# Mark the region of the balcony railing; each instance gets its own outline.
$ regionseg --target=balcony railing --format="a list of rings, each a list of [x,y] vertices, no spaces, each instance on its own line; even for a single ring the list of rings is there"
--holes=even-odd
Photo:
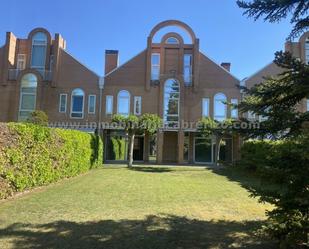
[[[37,70],[39,72],[42,77],[43,80],[46,81],[51,81],[52,77],[52,71],[38,69],[34,69]],[[9,69],[8,74],[8,79],[11,80],[17,80],[18,76],[21,71],[24,71],[20,69]]]

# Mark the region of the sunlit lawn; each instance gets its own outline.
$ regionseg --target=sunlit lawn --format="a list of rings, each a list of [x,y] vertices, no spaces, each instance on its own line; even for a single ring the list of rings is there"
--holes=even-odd
[[[214,171],[200,167],[135,167],[131,170],[115,165],[92,171],[84,175],[63,181],[53,185],[41,188],[13,199],[0,202],[0,248],[55,248],[59,249],[76,248],[121,248],[137,249],[200,248],[272,248],[270,244],[263,239],[253,236],[253,230],[260,225],[265,218],[264,213],[268,205],[259,204],[256,199],[250,198],[247,189],[241,186],[248,184],[257,184],[253,178],[239,177],[229,170]]]

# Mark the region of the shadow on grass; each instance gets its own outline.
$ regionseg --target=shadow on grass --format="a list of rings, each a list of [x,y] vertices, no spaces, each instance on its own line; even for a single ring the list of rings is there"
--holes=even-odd
[[[162,173],[171,172],[172,170],[172,169],[164,167],[152,167],[148,166],[144,167],[140,166],[134,166],[130,168],[127,168],[130,170],[143,172],[154,173]]]
[[[282,186],[273,182],[270,180],[259,176],[253,172],[247,171],[237,167],[229,166],[230,167],[216,168],[209,168],[213,173],[224,176],[231,181],[238,182],[242,187],[247,189],[253,197],[254,196],[260,196],[265,191],[274,191],[282,190]]]
[[[60,221],[44,224],[27,224],[17,223],[0,230],[0,242],[3,245],[4,240],[9,239],[12,243],[12,248],[20,249],[31,248],[35,249],[39,248],[60,249],[78,248],[93,249],[99,248],[118,249],[168,249],[229,248],[266,249],[276,248],[274,245],[262,239],[259,240],[253,236],[253,230],[257,227],[261,225],[261,222],[253,221],[242,222],[210,221],[191,220],[184,217],[174,216],[149,216],[142,220],[104,220],[96,222],[92,222],[78,223],[70,221]]]

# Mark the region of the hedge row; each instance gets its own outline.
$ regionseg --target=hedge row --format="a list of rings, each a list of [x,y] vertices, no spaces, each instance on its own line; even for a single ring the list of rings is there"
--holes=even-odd
[[[263,177],[272,178],[277,182],[282,182],[287,181],[288,178],[293,177],[292,173],[301,173],[309,170],[309,149],[308,151],[309,142],[308,138],[305,136],[298,139],[271,141],[273,140],[254,140],[245,142],[241,149],[241,159],[238,163],[239,166],[247,170],[254,171]],[[287,174],[286,170],[290,170],[291,172]]]
[[[101,139],[97,136],[79,131],[50,128],[35,125],[26,123],[9,123],[7,124],[0,124],[0,199],[6,198],[16,192],[57,181],[60,179],[74,176],[101,165],[103,160],[103,145]]]

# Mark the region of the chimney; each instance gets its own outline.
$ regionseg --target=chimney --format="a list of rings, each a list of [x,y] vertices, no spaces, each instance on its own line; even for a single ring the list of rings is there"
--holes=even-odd
[[[232,63],[227,62],[223,62],[222,61],[221,66],[227,70],[229,72],[230,72],[231,64]]]
[[[105,75],[112,71],[113,70],[118,67],[118,50],[105,50]]]

